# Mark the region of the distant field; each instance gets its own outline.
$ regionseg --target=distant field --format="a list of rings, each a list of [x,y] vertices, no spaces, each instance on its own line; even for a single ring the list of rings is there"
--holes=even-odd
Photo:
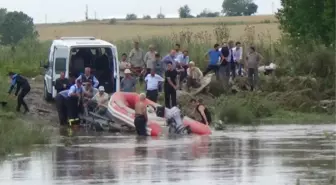
[[[36,25],[40,35],[40,40],[48,40],[63,36],[93,36],[107,40],[113,41],[118,40],[131,39],[138,36],[145,39],[146,38],[154,36],[168,36],[175,32],[179,32],[184,29],[189,29],[194,32],[206,31],[212,34],[215,23],[227,23],[231,31],[231,39],[238,39],[243,35],[246,24],[254,25],[255,27],[256,34],[269,31],[275,39],[279,34],[278,25],[274,16],[269,15],[267,16],[251,16],[231,17],[209,18],[174,19],[163,19],[141,20],[130,21],[122,20],[117,20],[117,24],[108,24],[109,21],[93,21],[72,23],[60,24],[44,24]]]

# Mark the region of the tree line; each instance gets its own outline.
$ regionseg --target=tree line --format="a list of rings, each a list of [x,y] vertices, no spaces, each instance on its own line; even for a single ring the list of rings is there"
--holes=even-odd
[[[179,18],[190,18],[213,17],[217,17],[221,16],[221,12],[224,16],[250,16],[256,13],[258,8],[258,5],[254,3],[254,0],[224,0],[222,4],[222,11],[220,12],[214,12],[207,9],[204,9],[202,12],[195,16],[191,14],[191,10],[189,6],[187,5],[181,6],[178,10]],[[128,20],[134,20],[138,19],[137,15],[133,14],[127,14],[125,19]],[[145,15],[141,18],[146,20],[151,19],[151,16],[147,15]],[[158,14],[156,18],[160,19],[165,18],[163,14]]]

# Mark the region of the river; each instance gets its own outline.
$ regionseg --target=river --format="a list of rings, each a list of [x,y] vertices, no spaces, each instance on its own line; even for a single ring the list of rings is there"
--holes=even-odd
[[[184,184],[201,185],[277,185],[296,184],[299,178],[301,184],[329,184],[335,173],[335,139],[329,136],[335,135],[336,130],[334,125],[275,125],[273,126],[245,127],[234,127],[224,131],[216,131],[210,136],[165,137],[141,139],[134,136],[115,136],[107,134],[94,136],[88,132],[76,132],[73,137],[64,137],[54,144],[46,147],[35,147],[33,151],[25,155],[19,154],[10,156],[4,161],[0,163],[0,185],[86,185],[90,184],[143,185],[147,184],[168,185],[180,185]]]

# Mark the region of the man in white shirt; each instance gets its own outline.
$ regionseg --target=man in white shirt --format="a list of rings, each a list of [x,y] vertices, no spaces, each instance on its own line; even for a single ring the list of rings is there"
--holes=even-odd
[[[104,86],[100,86],[98,89],[98,93],[96,93],[94,97],[93,96],[92,100],[97,103],[96,112],[96,113],[100,114],[104,114],[106,112],[107,108],[106,109],[109,98],[109,96],[105,91],[105,90]]]
[[[159,75],[155,74],[155,69],[151,69],[151,73],[147,75],[145,79],[146,85],[146,97],[150,100],[154,102],[157,102],[158,96],[159,84],[163,82],[165,80]]]
[[[242,49],[241,44],[240,42],[236,42],[236,46],[233,50],[233,57],[236,64],[238,68],[238,75],[242,76],[240,75],[242,75],[243,62],[242,58],[243,60],[243,47]]]

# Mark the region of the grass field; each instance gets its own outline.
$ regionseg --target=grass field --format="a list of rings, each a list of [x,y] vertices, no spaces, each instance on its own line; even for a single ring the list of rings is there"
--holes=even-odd
[[[212,34],[215,24],[220,23],[224,23],[228,25],[231,30],[231,39],[239,39],[244,33],[245,25],[255,25],[255,33],[257,34],[266,32],[270,32],[275,39],[279,36],[278,25],[274,16],[270,15],[267,16],[251,16],[231,17],[209,18],[174,19],[163,19],[141,20],[128,21],[122,20],[117,20],[116,24],[108,24],[108,21],[92,21],[61,24],[44,24],[36,25],[40,35],[40,40],[51,40],[61,36],[94,36],[102,39],[111,41],[122,40],[129,40],[139,36],[145,39],[154,36],[169,36],[175,32],[179,32],[184,29],[190,29],[193,33],[206,31]]]

